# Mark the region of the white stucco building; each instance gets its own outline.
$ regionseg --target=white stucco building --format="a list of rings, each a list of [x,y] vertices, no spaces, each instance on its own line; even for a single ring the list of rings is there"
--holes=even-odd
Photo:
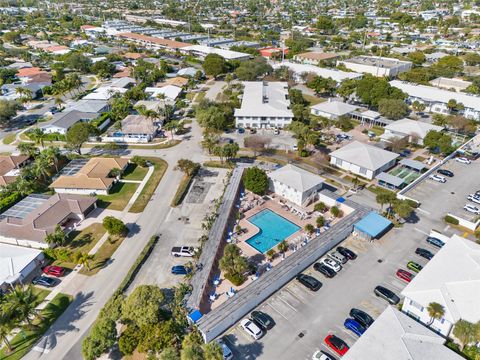
[[[323,188],[324,179],[321,177],[310,172],[293,165],[288,164],[268,174],[269,182],[269,190],[281,196],[291,202],[299,206],[308,205],[308,203],[315,199],[316,194]]]
[[[342,116],[347,116],[358,108],[356,106],[336,100],[329,99],[329,101],[320,103],[315,105],[311,106],[311,113],[312,115],[324,117],[330,120],[335,120]]]
[[[347,68],[353,71],[361,73],[368,73],[380,77],[386,76],[387,77],[392,77],[409,70],[412,68],[412,62],[399,60],[395,58],[390,58],[374,56],[359,56],[345,60],[337,61],[337,65],[342,64]]]
[[[398,88],[407,94],[408,96],[407,102],[412,103],[415,101],[422,103],[426,106],[426,111],[447,115],[450,114],[450,110],[447,106],[449,100],[453,100],[464,105],[464,109],[458,112],[467,118],[476,120],[480,120],[480,97],[460,92],[446,90],[431,86],[420,85],[398,80],[394,80],[390,81],[390,85]]]
[[[382,172],[394,166],[399,155],[399,154],[384,150],[378,147],[362,143],[358,141],[354,141],[337,150],[330,153],[330,163],[342,169],[353,173],[368,179],[372,179]]]
[[[455,323],[462,318],[474,324],[480,320],[480,308],[479,304],[480,286],[480,246],[471,240],[455,235],[445,242],[445,244],[415,277],[403,290],[402,294],[405,298],[403,303],[402,310],[419,321],[427,325],[433,330],[445,336],[449,335]],[[439,319],[432,319],[427,309],[431,302],[442,304],[445,314]]]
[[[244,88],[242,103],[240,109],[236,109],[234,114],[235,118],[236,126],[240,128],[282,128],[290,124],[293,118],[293,113],[290,107],[290,101],[288,98],[288,84],[285,82],[243,82]]]
[[[385,131],[380,137],[381,140],[387,142],[394,138],[406,138],[410,142],[417,141],[415,142],[421,145],[423,144],[423,140],[429,131],[442,131],[444,127],[435,125],[428,123],[405,118],[405,119],[398,120],[391,123],[384,127]]]

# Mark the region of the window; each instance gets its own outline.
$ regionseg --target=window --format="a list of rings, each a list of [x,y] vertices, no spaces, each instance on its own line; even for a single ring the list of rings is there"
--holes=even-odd
[[[359,169],[360,174],[364,174],[364,176],[367,172],[367,169],[362,167],[360,167],[360,171]]]
[[[410,300],[410,305],[414,307],[420,311],[423,312],[424,308],[424,307],[412,300]]]
[[[342,166],[343,161],[342,160],[337,158],[336,161],[336,165],[338,166]]]

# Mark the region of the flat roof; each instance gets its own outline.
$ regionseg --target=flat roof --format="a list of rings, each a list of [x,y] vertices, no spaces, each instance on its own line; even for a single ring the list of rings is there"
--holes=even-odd
[[[377,213],[372,211],[355,224],[354,223],[354,228],[374,238],[378,236],[391,226],[392,223],[387,219]]]
[[[376,176],[376,179],[392,185],[396,187],[399,187],[406,182],[401,178],[390,174],[385,172],[382,172]]]
[[[399,162],[400,164],[413,169],[420,171],[427,167],[426,166],[426,165],[421,162],[415,160],[409,159],[404,158]]]
[[[305,64],[299,64],[286,61],[283,62],[272,65],[273,69],[277,69],[284,66],[295,72],[297,74],[309,73],[313,73],[318,76],[325,78],[330,78],[334,80],[339,83],[347,79],[359,79],[364,75],[359,73],[353,72],[348,72],[335,69],[323,68],[317,66]]]
[[[250,54],[229,50],[221,49],[203,45],[191,45],[182,48],[182,50],[196,52],[201,53],[206,55],[211,54],[215,54],[219,55],[228,60],[238,59],[251,58]]]
[[[378,66],[385,68],[394,68],[402,66],[413,63],[409,61],[403,61],[395,58],[391,58],[371,56],[358,56],[342,61],[345,63],[351,63],[364,65],[377,67]]]

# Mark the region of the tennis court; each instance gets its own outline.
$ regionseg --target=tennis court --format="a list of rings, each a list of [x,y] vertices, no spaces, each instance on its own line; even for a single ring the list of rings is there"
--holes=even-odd
[[[396,176],[402,179],[403,179],[406,184],[409,184],[418,178],[421,175],[417,172],[416,172],[404,167],[397,167],[389,172],[390,175]]]

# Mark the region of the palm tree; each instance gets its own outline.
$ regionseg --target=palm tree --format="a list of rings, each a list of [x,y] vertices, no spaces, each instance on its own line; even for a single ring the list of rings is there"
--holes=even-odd
[[[0,339],[6,346],[9,352],[13,350],[12,346],[9,340],[8,341],[8,336],[13,328],[14,327],[13,320],[10,314],[6,311],[0,311]]]
[[[48,162],[54,165],[57,174],[59,170],[58,166],[59,160],[61,157],[61,153],[59,148],[57,147],[49,147],[42,152],[42,153]]]
[[[85,252],[77,252],[74,259],[76,264],[79,265],[85,266],[89,272],[91,270],[90,265],[91,265],[91,261],[94,259],[94,255],[91,255]]]
[[[475,325],[465,320],[461,319],[456,322],[452,332],[455,337],[460,343],[460,349],[462,352],[464,347],[475,340]]]
[[[44,147],[44,140],[46,139],[46,135],[43,129],[39,128],[36,128],[31,131],[31,137],[34,141],[36,145],[41,145],[41,147]]]
[[[49,175],[49,165],[48,161],[45,157],[41,156],[43,157],[37,157],[33,165],[35,174],[40,177],[45,181],[46,180],[48,175]]]
[[[17,145],[17,147],[18,149],[22,155],[26,155],[30,157],[28,158],[34,158],[39,152],[39,150],[34,144],[30,143],[22,142]]]
[[[173,136],[175,131],[178,127],[179,123],[179,121],[173,120],[163,125],[164,129],[171,132],[171,138],[173,141]]]
[[[431,318],[431,320],[428,325],[434,324],[433,323],[435,319],[440,319],[444,316],[445,312],[445,311],[444,307],[440,304],[435,302],[432,302],[428,304],[427,310]]]
[[[33,186],[32,182],[21,176],[20,175],[14,183],[15,187],[15,190],[23,196],[30,194],[33,190]]]
[[[55,95],[54,103],[60,110],[61,108],[61,106],[64,102],[61,96],[57,95],[56,97]]]
[[[18,285],[6,296],[6,302],[5,306],[12,311],[12,315],[20,321],[27,320],[28,325],[32,325],[31,321],[31,317],[38,315],[36,308],[37,299],[33,291],[33,287],[30,285],[25,287]]]

